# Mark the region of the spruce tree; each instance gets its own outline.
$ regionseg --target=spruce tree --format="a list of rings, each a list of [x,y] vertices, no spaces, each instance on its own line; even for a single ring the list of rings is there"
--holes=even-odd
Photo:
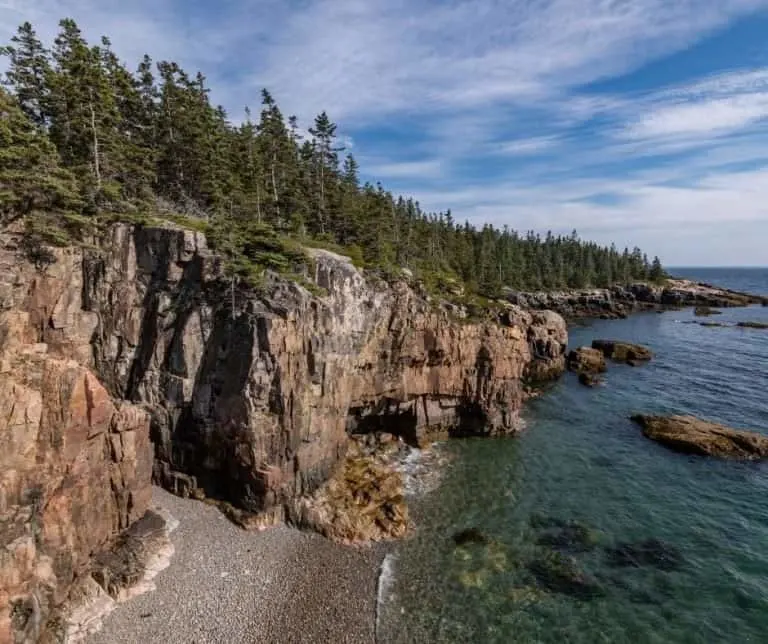
[[[27,217],[34,229],[54,240],[62,240],[60,226],[78,225],[83,222],[78,216],[80,206],[76,183],[72,174],[62,167],[55,148],[44,134],[21,108],[16,99],[0,87],[0,225],[5,226],[22,217]]]
[[[11,44],[0,48],[0,54],[8,57],[9,64],[6,73],[5,85],[14,89],[21,109],[37,127],[44,128],[48,123],[48,114],[46,105],[50,67],[49,51],[43,47],[30,22],[26,22],[18,28],[17,34],[11,39]]]

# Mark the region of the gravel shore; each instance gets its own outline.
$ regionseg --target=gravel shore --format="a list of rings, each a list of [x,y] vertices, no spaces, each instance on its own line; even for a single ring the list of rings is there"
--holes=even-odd
[[[232,524],[214,507],[197,501],[181,499],[156,488],[153,503],[166,509],[181,523],[171,535],[176,551],[169,567],[155,578],[157,589],[118,606],[105,620],[102,630],[88,639],[88,644],[215,644],[219,643],[332,644],[367,644],[375,642],[375,620],[377,576],[383,553],[378,548],[354,548],[337,545],[322,537],[281,526],[259,533],[245,531]]]

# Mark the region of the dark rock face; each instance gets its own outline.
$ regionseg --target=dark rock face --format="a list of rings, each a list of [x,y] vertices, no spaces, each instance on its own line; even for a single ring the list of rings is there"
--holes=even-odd
[[[744,460],[754,460],[768,457],[768,437],[758,433],[734,429],[690,416],[659,416],[635,415],[631,419],[642,426],[644,435],[678,452]]]
[[[621,341],[605,340],[594,340],[592,344],[592,348],[602,352],[605,357],[617,362],[623,362],[635,366],[640,363],[646,362],[652,359],[653,355],[650,349],[644,346]]]

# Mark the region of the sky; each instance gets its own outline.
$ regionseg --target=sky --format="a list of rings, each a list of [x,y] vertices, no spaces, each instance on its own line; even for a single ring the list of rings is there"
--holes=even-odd
[[[285,114],[296,114],[306,128],[322,109],[338,124],[341,142],[358,158],[364,179],[379,180],[391,191],[414,196],[426,210],[451,210],[456,220],[561,234],[576,229],[583,238],[642,249],[671,266],[768,265],[768,0],[216,0],[0,0],[0,41],[7,42],[18,24],[29,19],[44,39],[53,38],[59,18],[73,17],[93,43],[103,34],[109,36],[117,53],[133,67],[145,52],[157,60],[175,60],[190,72],[202,70],[213,89],[213,97],[237,122],[246,104],[257,107],[261,87],[268,87]]]

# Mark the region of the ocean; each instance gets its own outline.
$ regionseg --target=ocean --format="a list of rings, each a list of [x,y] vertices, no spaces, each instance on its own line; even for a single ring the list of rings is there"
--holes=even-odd
[[[768,642],[768,464],[728,462],[676,454],[646,439],[628,417],[634,413],[689,413],[738,427],[768,433],[768,331],[736,328],[708,328],[683,322],[694,320],[691,310],[636,314],[627,320],[601,321],[570,329],[570,347],[588,344],[595,338],[625,339],[650,346],[657,357],[645,367],[610,365],[603,387],[588,390],[570,373],[524,409],[526,431],[516,438],[451,440],[434,447],[443,463],[438,484],[412,499],[416,530],[386,559],[387,575],[379,596],[378,641],[388,643],[666,643]],[[677,269],[673,274],[768,296],[768,269]],[[567,563],[567,578],[579,581],[575,588],[558,578],[546,588],[541,585],[541,562]],[[768,307],[728,309],[716,321],[768,321]],[[469,528],[482,543],[455,544],[453,535]],[[658,557],[637,555],[629,566],[625,554],[647,544]]]

